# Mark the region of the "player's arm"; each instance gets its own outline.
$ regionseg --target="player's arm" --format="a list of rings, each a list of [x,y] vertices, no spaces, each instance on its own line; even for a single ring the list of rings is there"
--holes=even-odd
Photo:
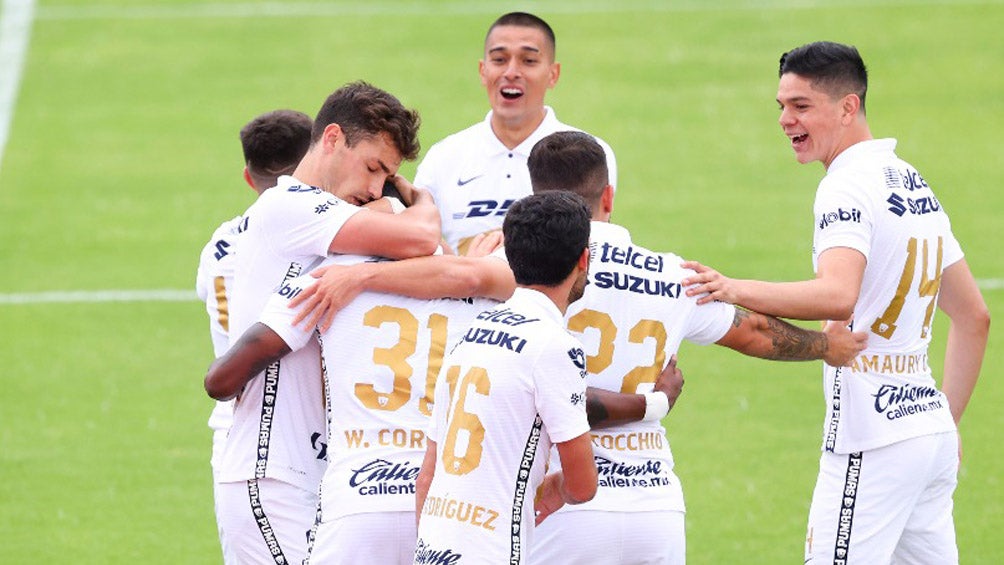
[[[950,409],[956,424],[960,422],[978,379],[987,344],[990,321],[990,314],[968,265],[964,259],[951,264],[942,274],[938,306],[950,319],[945,352],[942,389],[948,400]]]
[[[536,524],[539,524],[565,504],[579,504],[590,501],[596,494],[598,474],[592,450],[591,435],[586,433],[567,441],[555,444],[561,463],[561,471],[547,475],[542,483],[539,497],[535,502]]]
[[[204,381],[204,386],[208,395],[217,400],[227,400],[239,395],[248,381],[291,350],[282,338],[266,325],[259,322],[250,327],[241,337],[225,354],[214,361],[208,371]]]
[[[436,442],[426,438],[427,447],[419,473],[416,479],[416,524],[420,521],[425,502],[434,476],[437,459],[437,455]]]
[[[684,383],[683,374],[677,366],[677,358],[674,354],[656,381],[652,392],[645,394],[626,394],[593,387],[587,387],[587,399],[586,404],[587,416],[591,429],[601,429],[627,423],[645,420],[660,420],[665,417],[674,405],[682,390]]]
[[[724,336],[716,343],[750,356],[781,361],[801,361],[822,359],[829,365],[837,367],[849,364],[867,345],[868,334],[864,332],[850,332],[845,322],[828,322],[823,332],[808,330],[771,316],[745,310],[737,307],[733,323]]]
[[[314,271],[311,275],[320,277],[315,284],[305,289],[288,304],[292,308],[301,308],[293,324],[307,320],[307,327],[318,326],[323,333],[329,326],[335,314],[363,291],[380,292],[408,296],[421,299],[487,297],[502,301],[510,298],[515,288],[515,280],[507,263],[496,257],[470,257],[447,255],[438,255],[391,262],[363,263],[348,266],[330,265]]]
[[[398,214],[387,214],[364,209],[351,216],[338,231],[329,245],[329,253],[373,255],[397,259],[430,255],[435,252],[440,240],[440,215],[429,192],[414,187],[399,174],[392,179],[409,206]]]
[[[860,251],[845,247],[834,247],[824,251],[817,260],[817,275],[815,279],[795,282],[768,282],[745,279],[732,279],[707,266],[689,260],[681,265],[685,268],[692,269],[697,272],[680,282],[687,290],[687,296],[703,295],[697,302],[703,304],[716,300],[743,306],[751,310],[774,316],[804,320],[847,320],[851,318],[860,290],[867,259]]]

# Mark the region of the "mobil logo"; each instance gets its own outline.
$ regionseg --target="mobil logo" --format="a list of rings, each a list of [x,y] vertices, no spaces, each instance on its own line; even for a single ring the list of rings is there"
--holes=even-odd
[[[302,287],[298,286],[294,286],[287,282],[282,285],[277,292],[281,296],[291,300],[303,291]]]
[[[839,207],[837,210],[823,213],[818,224],[820,230],[824,229],[829,226],[837,222],[855,222],[860,223],[861,217],[861,212],[855,208],[851,208],[848,210]]]

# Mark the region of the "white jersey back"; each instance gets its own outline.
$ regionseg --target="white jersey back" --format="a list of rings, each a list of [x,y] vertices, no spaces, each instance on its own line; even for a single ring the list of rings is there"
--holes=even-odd
[[[330,460],[321,483],[321,505],[324,521],[355,513],[415,511],[415,481],[426,450],[425,433],[432,410],[434,388],[447,346],[457,341],[477,314],[498,303],[485,299],[455,300],[425,300],[365,291],[339,312],[330,328],[321,335],[326,374],[327,417]],[[304,275],[286,284],[287,292],[273,294],[260,320],[274,330],[295,350],[312,341],[314,331],[291,325],[296,312],[288,307],[288,301],[317,280]],[[355,256],[333,256],[321,264],[349,264],[370,258]]]
[[[702,345],[713,343],[725,336],[735,318],[735,307],[719,302],[698,306],[695,298],[688,298],[678,282],[693,272],[680,267],[683,259],[671,253],[657,253],[632,243],[629,232],[623,227],[603,222],[593,222],[591,226],[589,283],[582,299],[572,304],[566,314],[568,328],[581,337],[587,357],[588,386],[629,394],[648,392],[683,339]],[[593,431],[593,447],[599,474],[599,488],[593,500],[581,505],[567,505],[559,511],[602,510],[616,511],[685,510],[682,489],[673,469],[674,462],[664,427],[657,421],[641,421]],[[552,464],[559,464],[553,453]]]
[[[239,233],[238,229],[243,217],[238,216],[230,220],[222,223],[215,231],[202,250],[196,278],[196,291],[199,298],[205,305],[209,321],[210,336],[213,345],[214,357],[218,358],[229,349],[229,320],[230,296],[233,286],[234,260]],[[233,417],[233,400],[216,402],[208,422],[209,427],[215,431],[229,430]],[[215,459],[217,450],[214,450],[214,468],[218,462]]]
[[[586,433],[584,362],[580,343],[565,331],[560,312],[546,296],[533,290],[518,287],[510,300],[491,311],[480,314],[464,335],[462,341],[447,355],[435,391],[436,400],[428,436],[438,443],[435,473],[420,518],[415,563],[442,563],[447,556],[465,563],[525,563],[534,525],[533,498],[544,476],[547,453],[552,444],[568,441]]]
[[[443,237],[453,249],[462,252],[466,249],[470,239],[479,234],[500,228],[506,211],[513,202],[532,193],[527,162],[531,149],[543,137],[559,131],[581,131],[559,121],[551,107],[545,107],[546,115],[542,123],[525,141],[510,151],[497,137],[491,128],[491,111],[483,121],[443,139],[432,146],[417,168],[414,184],[431,192],[440,211]],[[616,187],[617,181],[616,159],[609,145],[597,138],[607,156],[610,183]]]
[[[964,257],[948,218],[928,184],[912,166],[895,156],[895,139],[868,140],[848,148],[835,159],[818,188],[814,209],[815,221],[813,263],[823,251],[839,246],[859,250],[867,259],[861,291],[854,310],[855,329],[871,331],[867,348],[848,369],[825,367],[826,416],[823,449],[837,453],[848,453],[884,446],[907,438],[956,429],[946,400],[933,379],[927,356],[942,270]]]
[[[246,329],[256,322],[270,295],[285,281],[305,273],[327,256],[330,243],[344,224],[359,208],[317,188],[301,183],[291,176],[280,176],[276,186],[262,193],[245,213],[240,229],[242,241],[242,251],[237,257],[234,268],[235,280],[234,289],[235,303],[231,311],[231,343],[236,342]]]
[[[312,492],[316,490],[323,473],[325,452],[325,428],[319,346],[313,341],[304,348],[288,355],[249,382],[235,403],[233,424],[224,454],[221,481],[228,482],[268,477],[278,479]],[[276,186],[264,192],[245,213],[240,229],[240,250],[236,255],[230,324],[230,344],[235,343],[249,326],[257,322],[266,302],[274,291],[283,292],[284,282],[306,273],[327,255],[330,243],[344,224],[359,208],[288,176],[282,176]]]

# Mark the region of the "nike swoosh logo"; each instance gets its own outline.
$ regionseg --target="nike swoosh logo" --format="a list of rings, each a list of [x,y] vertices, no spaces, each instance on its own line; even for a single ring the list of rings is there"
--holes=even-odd
[[[466,180],[458,178],[457,185],[459,187],[463,186],[484,175],[480,174],[473,177],[466,179]]]

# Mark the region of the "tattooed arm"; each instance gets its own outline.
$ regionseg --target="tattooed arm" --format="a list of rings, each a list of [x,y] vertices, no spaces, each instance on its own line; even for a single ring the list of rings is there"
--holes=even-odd
[[[867,332],[851,332],[842,322],[829,322],[822,332],[805,329],[776,318],[737,307],[732,327],[717,343],[747,355],[767,359],[786,361],[799,361],[823,359],[826,363],[835,366],[847,365],[866,346]]]

